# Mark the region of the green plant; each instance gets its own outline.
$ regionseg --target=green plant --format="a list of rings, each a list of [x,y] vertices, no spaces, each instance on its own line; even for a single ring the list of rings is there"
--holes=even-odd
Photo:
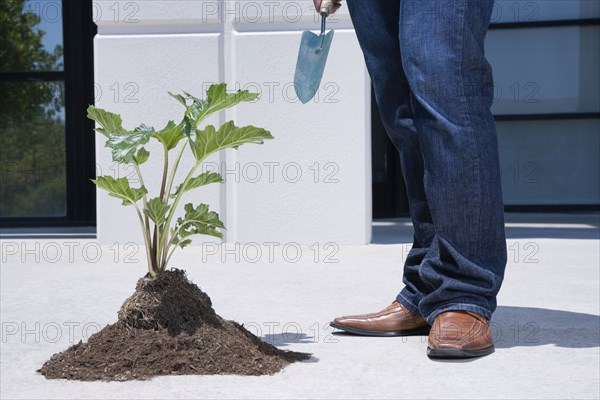
[[[164,129],[158,131],[143,124],[131,131],[123,129],[121,116],[92,106],[88,107],[88,117],[97,123],[96,131],[107,137],[106,146],[111,148],[113,161],[124,164],[133,164],[141,187],[132,188],[128,179],[109,176],[99,176],[93,182],[100,188],[108,191],[109,195],[122,200],[124,206],[131,206],[135,209],[142,227],[150,274],[153,278],[164,271],[177,247],[183,248],[191,243],[190,235],[201,234],[223,238],[219,229],[225,228],[217,213],[209,210],[209,206],[203,203],[195,207],[190,203],[184,206],[184,215],[173,221],[179,203],[186,192],[209,184],[224,182],[220,174],[209,172],[194,176],[196,170],[208,156],[228,148],[236,149],[243,144],[250,143],[262,144],[264,140],[274,138],[265,129],[252,126],[237,127],[231,120],[217,129],[210,124],[200,129],[200,124],[210,115],[243,102],[254,101],[259,95],[245,91],[229,94],[225,84],[215,84],[208,87],[206,100],[199,99],[186,92],[176,95],[168,93],[185,107],[185,115],[179,125],[171,120]],[[143,146],[153,138],[161,143],[164,151],[163,172],[159,196],[149,199],[140,168],[149,158],[149,153]],[[195,162],[182,183],[173,190],[175,175],[186,148],[190,149]],[[169,160],[169,152],[176,150],[176,156],[171,166]]]

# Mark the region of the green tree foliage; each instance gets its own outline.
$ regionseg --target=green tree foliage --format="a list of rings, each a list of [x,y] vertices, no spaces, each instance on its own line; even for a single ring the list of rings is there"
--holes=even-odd
[[[65,182],[65,141],[64,122],[61,115],[63,104],[63,84],[58,82],[24,81],[0,81],[0,216],[7,217],[46,215],[60,215],[64,212],[66,187]],[[41,21],[40,15],[24,11],[26,0],[1,0],[0,5],[0,71],[7,72],[54,71],[62,69],[62,46],[56,46],[51,52],[43,48],[44,31],[37,28]]]

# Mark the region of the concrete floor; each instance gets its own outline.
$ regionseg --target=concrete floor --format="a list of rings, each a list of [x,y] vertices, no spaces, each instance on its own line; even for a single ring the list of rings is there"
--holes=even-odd
[[[283,348],[313,353],[312,360],[290,366],[275,376],[253,377],[219,376],[160,377],[150,381],[121,383],[50,381],[34,372],[46,359],[115,320],[120,303],[132,293],[137,278],[145,272],[143,253],[134,247],[101,247],[89,240],[53,239],[28,240],[11,238],[2,240],[1,293],[1,317],[2,327],[0,393],[2,399],[43,399],[260,398],[456,398],[598,399],[600,395],[600,255],[599,216],[595,215],[507,215],[509,263],[493,324],[497,350],[493,355],[473,361],[433,362],[425,356],[425,338],[366,338],[333,334],[327,323],[337,315],[378,310],[392,301],[401,286],[402,261],[410,242],[411,226],[405,219],[375,222],[373,246],[338,247],[302,248],[299,255],[294,245],[263,247],[260,255],[255,246],[230,247],[228,252],[209,246],[189,248],[175,255],[173,265],[187,269],[189,277],[209,294],[219,315],[243,323],[265,340]]]

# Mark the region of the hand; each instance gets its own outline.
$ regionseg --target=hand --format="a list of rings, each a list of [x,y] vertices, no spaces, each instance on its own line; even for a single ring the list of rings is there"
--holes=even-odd
[[[313,0],[315,7],[316,11],[320,13],[321,8],[322,4],[326,4],[326,2],[331,3],[328,7],[328,15],[332,15],[333,14],[342,6],[341,1],[342,0]],[[369,0],[367,1],[371,1],[373,0]]]

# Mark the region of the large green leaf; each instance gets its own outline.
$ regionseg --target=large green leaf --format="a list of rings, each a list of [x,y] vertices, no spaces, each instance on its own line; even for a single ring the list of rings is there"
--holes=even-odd
[[[145,163],[149,158],[150,153],[143,147],[141,147],[134,156],[133,158],[133,162],[138,165],[141,165]]]
[[[233,121],[229,121],[216,130],[215,126],[209,125],[203,130],[197,130],[194,141],[190,142],[191,149],[197,161],[201,161],[211,154],[228,148],[232,148],[236,149],[243,144],[248,143],[262,144],[264,140],[273,139],[273,136],[265,129],[252,126],[238,127],[234,125]]]
[[[123,205],[132,205],[141,199],[147,192],[146,188],[142,186],[141,188],[131,188],[129,182],[125,177],[116,179],[111,176],[99,176],[96,180],[92,180],[98,187],[107,191],[110,196],[123,200]]]
[[[179,94],[174,94],[170,92],[168,92],[169,95],[174,98],[184,106],[188,107],[187,106],[185,97]]]
[[[112,148],[112,155],[113,161],[121,163],[131,163],[138,148],[147,143],[152,136],[156,134],[154,129],[143,124],[131,132],[128,131],[111,134],[106,143],[106,147]]]
[[[183,218],[178,218],[176,226],[172,230],[172,234],[178,233],[172,239],[173,243],[183,248],[192,242],[188,238],[193,235],[202,234],[222,238],[223,234],[216,228],[225,228],[219,217],[218,213],[209,210],[209,206],[205,204],[201,204],[196,208],[190,203],[184,206],[185,214]]]
[[[162,225],[166,219],[166,215],[170,208],[170,206],[162,201],[160,197],[152,199],[148,201],[147,208],[144,209],[144,214],[150,218],[157,225]]]
[[[211,85],[207,91],[207,97],[205,105],[200,110],[196,123],[203,120],[210,115],[221,110],[231,107],[240,103],[252,101],[258,98],[258,94],[249,92],[248,90],[238,91],[232,94],[227,94],[227,86],[225,83]]]
[[[183,124],[177,125],[173,121],[169,121],[166,127],[162,130],[156,133],[154,136],[157,139],[165,146],[168,151],[176,147],[180,140],[184,139],[186,137],[182,134],[182,130],[184,126]]]
[[[179,186],[176,190],[172,197],[174,197],[181,192],[185,192],[203,186],[213,183],[222,183],[224,178],[218,173],[211,172],[207,172],[200,175],[196,177],[190,179],[186,185],[182,188],[183,185]]]
[[[88,118],[96,122],[100,126],[94,130],[108,137],[113,134],[119,133],[123,133],[127,132],[122,126],[122,120],[120,115],[112,113],[102,109],[93,106],[89,106],[87,110],[88,114],[87,115]]]
[[[187,107],[186,116],[196,126],[210,115],[222,110],[236,105],[243,102],[248,102],[257,99],[258,93],[252,93],[247,90],[241,90],[231,94],[227,93],[227,86],[224,82],[220,84],[214,84],[209,87],[207,91],[207,96],[206,100],[200,99],[186,92],[183,95],[168,93],[173,97]],[[191,105],[186,104],[191,99]]]

